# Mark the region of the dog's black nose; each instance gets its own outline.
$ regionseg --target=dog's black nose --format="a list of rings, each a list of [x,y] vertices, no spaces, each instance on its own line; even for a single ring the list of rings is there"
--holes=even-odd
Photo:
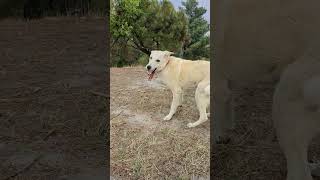
[[[151,68],[151,66],[149,64],[147,67],[147,70],[150,70]]]

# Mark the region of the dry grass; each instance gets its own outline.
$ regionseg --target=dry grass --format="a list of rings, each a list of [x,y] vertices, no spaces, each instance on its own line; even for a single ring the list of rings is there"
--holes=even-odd
[[[208,174],[209,157],[208,154],[208,147],[202,139],[189,137],[191,136],[182,136],[176,131],[169,128],[163,128],[155,130],[152,132],[147,134],[143,133],[137,128],[133,128],[131,129],[123,129],[117,132],[111,131],[112,138],[117,138],[117,140],[112,142],[112,153],[111,151],[112,161],[113,173],[120,176],[133,178],[136,179],[157,179],[160,177],[172,179],[173,178],[183,179],[188,178],[192,175],[204,176]],[[113,125],[112,129],[117,128],[117,125]]]
[[[209,174],[209,152],[209,136],[210,132],[209,128],[210,124],[206,123],[198,128],[192,129],[186,128],[187,123],[197,120],[198,114],[193,95],[194,91],[191,89],[186,92],[184,105],[179,110],[172,120],[168,122],[163,122],[162,119],[169,110],[171,99],[171,92],[167,89],[163,89],[154,84],[149,84],[145,75],[144,69],[140,67],[129,67],[125,68],[111,68],[111,131],[110,135],[111,143],[111,171],[113,176],[125,179],[191,179],[208,178]]]
[[[20,173],[17,179],[57,179],[81,173],[88,169],[98,169],[107,166],[105,144],[105,137],[100,135],[98,131],[100,124],[105,121],[107,114],[107,104],[105,98],[92,95],[89,91],[105,92],[107,88],[105,76],[106,63],[105,58],[105,52],[106,42],[104,38],[105,34],[105,21],[101,19],[90,18],[86,19],[80,19],[68,17],[57,17],[34,20],[29,22],[11,19],[6,19],[0,22],[0,57],[1,61],[0,70],[0,80],[3,85],[0,92],[0,162],[0,179],[10,176],[20,171],[33,160],[28,158],[40,154],[44,156],[27,170]]]

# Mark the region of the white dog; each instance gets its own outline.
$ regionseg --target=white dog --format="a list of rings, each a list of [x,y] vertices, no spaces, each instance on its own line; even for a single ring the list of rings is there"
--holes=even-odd
[[[280,82],[276,87],[273,100],[273,119],[278,138],[287,160],[287,180],[312,180],[310,166],[308,166],[307,155],[308,146],[312,138],[320,132],[320,51],[320,35],[320,22],[317,14],[320,9],[320,1],[312,0],[306,2],[298,0],[286,1],[270,0],[266,1],[246,0],[242,1],[224,0],[215,1],[213,13],[215,13],[213,23],[215,32],[214,45],[215,55],[213,63],[213,88],[214,96],[213,103],[214,107],[213,118],[215,122],[214,134],[216,142],[225,142],[229,139],[227,130],[234,128],[234,116],[233,89],[239,84],[249,84],[253,82],[267,79],[279,78]]]
[[[182,102],[182,94],[183,88],[191,84],[197,84],[195,95],[196,102],[200,115],[199,120],[193,123],[188,123],[187,127],[195,127],[207,120],[209,115],[206,111],[210,103],[210,62],[202,60],[192,61],[170,56],[170,55],[174,53],[167,51],[159,51],[155,50],[151,52],[149,62],[146,66],[149,76],[149,80],[152,80],[153,76],[157,74],[160,80],[169,87],[173,95],[173,99],[171,104],[170,111],[168,115],[164,117],[164,120],[170,120],[175,113],[178,107]]]
[[[308,147],[311,141],[316,135],[320,133],[320,62],[318,59],[314,59],[310,57],[304,57],[289,66],[288,67],[283,74],[274,94],[273,107],[273,118],[275,126],[277,130],[278,139],[281,146],[287,159],[287,163],[288,171],[287,180],[312,180],[311,174],[312,168],[318,168],[319,164],[313,164],[313,167],[308,164]]]

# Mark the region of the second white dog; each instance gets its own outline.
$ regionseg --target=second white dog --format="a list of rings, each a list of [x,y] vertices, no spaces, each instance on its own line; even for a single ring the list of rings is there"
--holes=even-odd
[[[159,51],[155,50],[151,52],[149,62],[146,66],[149,76],[149,80],[152,80],[155,74],[157,74],[160,80],[169,87],[173,95],[173,99],[171,104],[170,111],[168,115],[164,117],[164,120],[170,120],[175,113],[178,107],[182,102],[182,94],[183,88],[191,84],[197,84],[195,95],[196,102],[199,112],[200,117],[197,122],[192,123],[188,123],[187,127],[194,127],[208,120],[207,108],[209,107],[210,103],[210,62],[202,60],[192,61],[170,56],[170,55],[174,53],[167,51]]]

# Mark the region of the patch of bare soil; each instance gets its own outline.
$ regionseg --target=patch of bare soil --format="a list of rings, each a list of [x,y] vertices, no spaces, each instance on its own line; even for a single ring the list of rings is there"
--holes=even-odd
[[[110,96],[111,100],[110,109],[111,113],[110,126],[111,156],[111,173],[113,177],[124,179],[209,179],[210,158],[209,153],[210,121],[206,122],[196,128],[191,129],[187,128],[187,123],[196,121],[198,118],[198,113],[195,102],[194,95],[194,88],[187,89],[184,94],[184,101],[182,106],[170,121],[163,121],[162,118],[166,116],[169,111],[172,97],[171,91],[164,86],[158,83],[157,80],[147,81],[147,75],[143,67],[129,67],[125,68],[111,68],[111,79]]]
[[[234,140],[227,144],[219,144],[214,147],[212,151],[213,160],[212,167],[215,170],[213,174],[215,179],[220,180],[286,180],[286,163],[284,155],[279,146],[275,133],[271,117],[272,97],[274,90],[275,84],[271,83],[259,83],[249,88],[239,88],[235,94],[236,113],[235,117],[236,121],[236,126],[234,130],[230,131],[231,138]],[[319,140],[315,139],[309,150],[309,159],[315,162],[320,161],[320,145]],[[290,133],[290,129],[288,129],[288,133]]]
[[[107,105],[105,97],[97,96],[90,92],[93,91],[105,93],[107,89],[106,76],[106,59],[105,20],[101,18],[89,18],[85,19],[60,17],[62,18],[48,18],[26,22],[20,20],[8,19],[0,22],[0,90],[0,162],[0,179],[5,179],[9,177],[15,177],[19,179],[67,179],[88,175],[90,170],[99,171],[93,175],[104,174],[107,166],[105,145],[106,141],[105,132],[106,127],[102,126],[107,116]]]

